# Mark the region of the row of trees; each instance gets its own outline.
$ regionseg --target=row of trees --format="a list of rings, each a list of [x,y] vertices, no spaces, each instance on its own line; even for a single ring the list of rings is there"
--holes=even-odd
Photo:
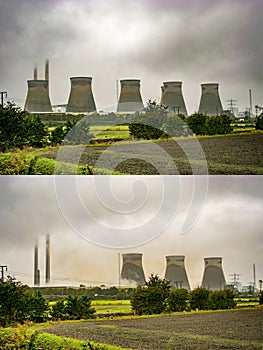
[[[5,108],[0,107],[0,151],[4,152],[8,150],[17,148],[21,149],[27,146],[32,147],[41,148],[49,144],[54,145],[61,144],[64,139],[66,144],[72,145],[73,144],[87,144],[93,136],[90,132],[90,125],[88,124],[86,119],[82,119],[77,123],[78,119],[67,120],[65,124],[58,126],[49,132],[48,127],[43,124],[39,116],[32,116],[27,112],[22,110],[11,103],[8,102]]]
[[[50,133],[47,127],[42,122],[39,116],[33,116],[17,107],[13,103],[8,102],[5,108],[0,107],[0,151],[5,151],[13,148],[17,148],[21,149],[26,146],[35,147],[42,147],[48,144],[54,145],[61,144],[63,140],[67,144],[71,145],[76,144],[87,144],[93,136],[90,132],[90,125],[95,117],[91,118],[87,121],[87,118],[79,118],[67,120],[63,125],[57,125]],[[176,115],[168,111],[166,107],[156,103],[156,101],[149,101],[143,112],[139,113],[135,113],[134,117],[129,116],[129,120],[124,116],[118,116],[119,123],[123,118],[123,124],[129,125],[129,131],[131,136],[135,138],[146,139],[157,139],[170,136],[186,136],[194,134],[201,135],[225,134],[232,131],[230,124],[230,118],[226,116],[209,117],[199,114],[195,114],[187,118],[182,115]],[[104,123],[108,121],[105,117],[97,116],[96,123],[100,121]]]
[[[227,309],[234,308],[236,304],[234,300],[234,295],[232,291],[228,290],[216,291],[212,291],[199,287],[189,293],[186,289],[172,289],[169,281],[159,278],[158,275],[151,275],[148,281],[143,287],[139,286],[135,291],[131,299],[131,305],[134,313],[138,315],[147,314],[159,314],[163,312],[172,312],[188,310],[206,310]]]
[[[132,121],[129,126],[130,135],[135,138],[146,139],[154,139],[165,138],[171,136],[173,137],[194,135],[207,135],[226,134],[232,132],[231,121],[230,117],[225,115],[215,116],[209,116],[197,113],[194,114],[186,118],[184,115],[176,115],[172,113],[165,107],[156,103],[156,101],[149,101],[147,105],[142,113],[136,113]]]
[[[87,295],[69,296],[65,299],[58,302],[51,307],[39,291],[33,292],[29,287],[10,277],[5,281],[0,280],[0,326],[7,326],[16,323],[22,323],[27,320],[34,322],[42,322],[47,319],[51,319],[55,320],[62,319],[83,319],[90,318],[95,313],[95,309],[91,307],[91,300]]]

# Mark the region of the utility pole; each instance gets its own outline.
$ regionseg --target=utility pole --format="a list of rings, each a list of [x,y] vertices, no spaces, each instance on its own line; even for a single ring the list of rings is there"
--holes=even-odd
[[[1,98],[1,105],[3,109],[4,107],[4,97],[7,97],[7,92],[3,91],[0,92]]]
[[[4,268],[6,272],[7,270],[7,266],[5,265],[0,265],[1,273],[1,281],[4,282]]]
[[[231,99],[230,99],[226,101],[228,104],[229,110],[232,114],[234,117],[235,115],[236,104],[237,100]]]

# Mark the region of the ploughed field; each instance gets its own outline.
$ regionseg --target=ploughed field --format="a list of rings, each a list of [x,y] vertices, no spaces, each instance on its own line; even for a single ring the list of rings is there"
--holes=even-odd
[[[263,308],[258,309],[237,310],[233,311],[198,313],[157,317],[141,318],[121,320],[110,320],[86,322],[70,322],[58,324],[51,327],[46,331],[63,336],[109,344],[131,349],[149,349],[153,350],[178,349],[183,350],[190,349],[195,350],[199,349],[202,350],[209,349],[213,350],[222,349],[263,349]]]
[[[79,165],[91,165],[97,168],[104,168],[118,171],[122,173],[136,175],[165,174],[170,175],[175,174],[188,175],[195,174],[201,175],[207,173],[213,175],[247,175],[252,174],[259,175],[263,175],[263,159],[262,155],[263,147],[263,133],[254,134],[227,136],[181,139],[158,142],[136,142],[125,143],[119,142],[111,145],[99,146],[93,146],[89,145],[81,154],[80,160],[77,161]],[[76,163],[76,155],[78,152],[78,147],[66,147],[61,161],[71,162]],[[56,153],[50,152],[42,156],[50,158],[56,158]]]

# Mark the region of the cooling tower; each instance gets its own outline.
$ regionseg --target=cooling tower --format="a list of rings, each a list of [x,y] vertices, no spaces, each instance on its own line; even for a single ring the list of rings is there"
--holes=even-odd
[[[50,236],[48,233],[46,236],[46,273],[45,280],[46,284],[49,284],[50,282]]]
[[[121,85],[121,90],[118,103],[117,112],[131,112],[142,111],[144,107],[143,104],[141,95],[140,90],[140,80],[134,79],[130,79],[128,80],[122,80],[120,81]]]
[[[27,81],[28,85],[28,91],[25,104],[24,110],[28,111],[29,112],[52,112],[52,108],[48,92],[48,81],[46,80],[29,80]]]
[[[96,111],[96,107],[93,95],[91,86],[92,78],[90,77],[70,77],[71,85],[71,89],[66,110],[66,112],[79,113],[85,113],[92,112]]]
[[[168,107],[168,109],[172,111],[177,114],[182,114],[186,116],[187,116],[187,112],[182,92],[182,82],[176,81],[172,81],[168,82],[164,82],[162,87],[161,88],[162,92],[161,99],[161,104]]]
[[[38,241],[36,241],[34,249],[34,286],[39,286],[40,284],[40,272],[38,268]]]
[[[179,289],[184,288],[190,291],[190,287],[186,271],[184,262],[185,258],[185,256],[181,255],[174,255],[170,256],[166,256],[166,266],[165,279],[171,282],[171,286],[172,285]]]
[[[223,110],[221,102],[219,95],[218,88],[219,84],[215,83],[210,83],[208,84],[201,84],[201,88],[202,92],[199,108],[199,113],[212,116],[219,115],[221,114]]]
[[[146,281],[142,265],[142,254],[132,253],[128,253],[130,254],[124,254],[122,255],[123,259],[123,264],[121,274],[121,278],[122,280],[126,280],[137,285],[144,285]]]
[[[210,257],[208,258],[204,258],[205,267],[204,268],[204,273],[202,283],[202,287],[207,289],[214,290],[223,290],[226,284],[226,283],[222,267],[222,258],[220,257]]]

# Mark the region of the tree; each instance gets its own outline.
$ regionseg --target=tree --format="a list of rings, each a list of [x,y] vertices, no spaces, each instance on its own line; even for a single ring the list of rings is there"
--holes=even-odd
[[[183,115],[176,115],[170,112],[164,124],[164,129],[166,133],[170,136],[174,137],[175,136],[179,137],[184,135],[185,136],[186,136],[192,133],[191,132],[185,121],[185,116]]]
[[[149,100],[146,106],[141,113],[136,113],[132,121],[129,125],[129,131],[131,136],[135,138],[150,140],[151,139],[158,139],[167,136],[163,130],[163,126],[166,120],[168,113],[168,109],[154,101]]]
[[[93,136],[90,132],[90,126],[88,121],[86,117],[81,119],[76,119],[68,120],[65,125],[65,135],[64,144],[71,145],[78,145],[82,144],[84,145],[88,144],[93,137]]]
[[[134,313],[139,315],[144,314],[160,314],[166,310],[166,300],[168,296],[171,287],[170,282],[164,279],[159,278],[158,275],[151,275],[148,282],[146,282],[144,287],[139,286],[135,290],[132,296],[131,301],[131,305]]]
[[[207,310],[210,308],[209,301],[209,294],[210,294],[209,290],[206,289],[201,287],[198,287],[189,293],[189,298],[190,306],[192,310],[198,309],[199,310]]]
[[[48,303],[47,302],[43,297],[39,291],[33,293],[29,290],[27,290],[25,294],[25,301],[24,299],[25,305],[25,318],[33,322],[38,322],[36,323],[42,322],[44,321],[47,315],[48,314],[46,314],[49,309]]]
[[[255,129],[258,130],[263,130],[263,113],[261,114],[256,118]]]
[[[233,308],[237,305],[236,304],[234,300],[234,294],[232,291],[228,290],[223,290],[221,291],[215,291],[211,292],[209,298],[210,308],[214,310],[223,309],[228,309]]]
[[[50,314],[53,320],[65,320],[67,317],[66,309],[64,300],[60,300],[53,304],[50,311]]]
[[[192,132],[196,135],[203,135],[207,134],[207,130],[206,121],[207,117],[205,115],[197,113],[195,113],[187,118],[186,121],[188,125]]]
[[[189,295],[188,291],[186,289],[182,288],[183,289],[175,289],[171,291],[168,297],[167,302],[168,306],[168,310],[172,312],[183,311],[185,310],[187,306],[187,302]]]
[[[60,145],[63,141],[67,132],[64,127],[63,125],[60,125],[51,131],[49,139],[51,143],[51,145],[56,146],[56,145]]]
[[[80,319],[86,319],[91,318],[94,313],[95,313],[95,309],[91,307],[91,299],[86,295],[83,295],[79,296],[68,296],[66,299],[66,304],[65,309],[69,319],[79,320]]]
[[[217,116],[207,117],[206,123],[207,127],[207,134],[212,135],[221,134],[225,134],[230,133],[234,130],[233,129],[230,124],[231,122],[231,120],[229,116],[225,115],[219,115],[221,116]]]
[[[39,117],[33,118],[28,112],[20,110],[20,108],[9,102],[5,108],[0,107],[0,150],[4,152],[5,151],[13,148],[17,148],[21,149],[26,145],[34,147],[42,147],[46,142],[46,138],[48,134],[47,128],[41,121]]]
[[[40,293],[32,293],[29,288],[29,287],[9,276],[6,281],[0,281],[0,325],[5,326],[12,324],[16,322],[22,323],[26,320],[30,320],[34,322],[40,322],[44,320],[45,314],[48,309],[48,305]]]

